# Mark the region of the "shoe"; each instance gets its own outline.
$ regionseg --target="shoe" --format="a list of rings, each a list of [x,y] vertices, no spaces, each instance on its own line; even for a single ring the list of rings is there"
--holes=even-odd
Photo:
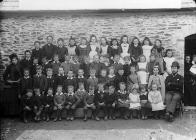
[[[116,117],[114,116],[111,118],[114,120],[116,120]]]
[[[125,118],[123,119],[128,120],[128,117],[126,116],[123,117]]]
[[[165,116],[166,121],[169,121],[170,115],[169,113],[166,113]]]
[[[27,123],[28,122],[27,119],[22,120],[25,122],[23,123]]]
[[[174,121],[174,116],[173,115],[169,115],[169,120],[167,121],[172,122]]]
[[[71,119],[68,117],[66,117],[66,120],[69,121]]]
[[[58,120],[61,121],[62,120],[60,116]]]
[[[105,121],[109,119],[108,118],[106,115],[104,118]]]
[[[101,119],[99,117],[95,117],[95,120],[98,121]]]
[[[112,117],[110,116],[107,118],[110,120],[112,120]]]
[[[141,119],[144,120],[145,120],[145,117],[143,115]]]
[[[46,120],[48,122],[50,120],[48,116]]]
[[[74,117],[71,117],[70,120],[73,121],[74,119]]]
[[[54,118],[54,122],[58,121],[57,120],[57,118]]]
[[[85,116],[83,120],[83,121],[87,121],[87,116]]]

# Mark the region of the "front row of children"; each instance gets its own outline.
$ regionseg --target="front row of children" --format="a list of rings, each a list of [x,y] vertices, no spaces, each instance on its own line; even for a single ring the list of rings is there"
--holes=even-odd
[[[75,120],[74,119],[75,112],[77,108],[83,108],[84,114],[84,121],[87,121],[90,116],[87,114],[92,114],[90,118],[100,121],[100,113],[102,112],[104,120],[111,119],[116,120],[116,114],[120,113],[120,117],[124,119],[132,118],[136,118],[147,119],[149,113],[153,114],[154,118],[158,119],[162,113],[165,107],[162,100],[161,94],[156,84],[152,84],[151,89],[149,92],[146,90],[145,86],[140,86],[137,84],[135,84],[130,88],[126,90],[126,85],[123,81],[119,83],[119,90],[115,90],[115,86],[111,84],[109,85],[105,85],[101,83],[98,84],[98,88],[96,89],[90,85],[87,92],[84,87],[84,83],[80,82],[78,90],[74,93],[74,86],[70,85],[68,87],[67,93],[63,93],[63,89],[62,85],[58,85],[57,89],[55,94],[53,94],[53,89],[49,88],[46,95],[41,94],[39,87],[33,90],[28,90],[26,94],[22,98],[22,104],[23,118],[25,123],[29,121],[30,116],[34,118],[35,121],[43,120],[48,121],[54,116],[54,121],[62,120],[62,112],[66,109],[66,119],[71,121]],[[88,112],[91,111],[91,113]]]

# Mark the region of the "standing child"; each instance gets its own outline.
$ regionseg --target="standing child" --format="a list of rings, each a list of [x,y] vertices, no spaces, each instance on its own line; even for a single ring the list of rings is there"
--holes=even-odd
[[[98,79],[98,83],[100,83],[104,84],[104,87],[106,85],[108,81],[107,70],[106,69],[102,69],[100,75],[100,77]]]
[[[66,77],[64,73],[63,67],[59,67],[58,71],[58,75],[55,77],[54,84],[54,88],[56,93],[57,86],[60,85],[64,85],[64,83],[66,79]]]
[[[130,48],[130,46],[128,42],[128,36],[127,35],[123,35],[121,38],[121,46],[122,50],[121,54],[120,54],[122,58],[127,57],[125,56],[130,56],[129,52]]]
[[[66,76],[68,72],[71,68],[71,63],[70,62],[71,56],[67,55],[69,56],[65,55],[64,57],[66,58],[64,60],[66,61],[62,62],[60,67],[63,67],[63,69]]]
[[[60,60],[59,62],[59,58],[58,54],[55,54],[53,58],[53,61],[51,65],[53,70],[53,75],[56,76],[58,75],[58,71],[61,64]]]
[[[152,85],[152,84],[156,84],[158,89],[161,93],[162,99],[164,102],[165,98],[165,85],[164,81],[163,76],[159,75],[159,70],[158,66],[154,66],[153,71],[153,75],[150,76],[148,84],[148,89],[150,89]]]
[[[62,85],[58,85],[57,88],[56,95],[55,93],[54,100],[54,106],[55,116],[54,121],[58,121],[57,120],[61,121],[62,117],[62,113],[64,106],[66,98],[64,93],[62,92],[63,88]]]
[[[100,47],[97,41],[97,37],[95,35],[91,35],[90,38],[90,51],[89,55],[90,59],[90,62],[93,62],[93,57],[96,55],[98,55],[99,49]]]
[[[48,89],[51,88],[52,88],[54,92],[55,84],[55,79],[53,75],[53,71],[52,68],[48,68],[46,73],[46,77],[47,83],[46,90],[48,93]]]
[[[124,82],[122,83],[127,83],[127,78],[124,74],[124,72],[123,68],[124,67],[120,68],[119,67],[118,72],[116,76],[114,81],[115,83],[115,87],[118,91],[120,89],[119,84],[119,83]]]
[[[159,70],[160,68],[160,64],[156,61],[156,57],[155,54],[151,54],[150,56],[150,60],[147,64],[147,70],[149,73],[149,75],[153,75],[153,70],[154,66],[158,66]],[[159,72],[159,74],[160,74],[160,73]]]
[[[47,122],[48,121],[49,121],[53,112],[54,106],[54,99],[53,92],[53,88],[48,88],[47,93],[48,94],[44,96],[44,115],[46,116],[44,116]]]
[[[66,96],[65,107],[67,111],[67,118],[65,119],[73,121],[74,119],[74,115],[76,107],[76,103],[79,99],[78,98],[74,93],[74,87],[71,85],[69,85],[68,88],[68,92]]]
[[[64,56],[68,54],[68,50],[64,45],[64,39],[63,38],[59,38],[57,41],[57,47],[55,51],[56,51],[55,54],[57,54],[59,56],[59,60],[60,62],[64,62]]]
[[[41,61],[42,61],[41,65],[43,69],[43,73],[45,76],[48,68],[52,68],[52,66],[50,62],[48,61],[46,56],[43,56]]]
[[[89,76],[90,63],[89,58],[90,57],[86,56],[84,58],[84,63],[83,61],[80,65],[80,69],[83,69],[85,78],[88,78]]]
[[[115,55],[120,55],[122,51],[122,48],[120,47],[116,38],[113,38],[111,41],[111,46],[109,46],[108,51],[109,56],[112,61]]]
[[[87,80],[84,76],[84,72],[83,69],[79,69],[78,71],[78,75],[76,79],[77,84],[76,82],[77,86],[77,90],[79,88],[79,84],[80,82],[84,84],[84,88],[87,89]]]
[[[39,62],[38,58],[35,57],[31,60],[33,60],[33,63],[30,70],[31,76],[32,78],[36,73],[36,68],[39,64]]]
[[[105,94],[106,94],[104,89],[104,85],[103,83],[99,83],[98,85],[98,89],[95,93],[95,98],[96,112],[96,118],[94,118],[98,121],[100,120],[99,116],[98,116],[101,110],[103,110],[104,114],[104,120],[107,120],[107,111],[105,101]]]
[[[90,76],[87,80],[87,86],[90,87],[90,86],[95,88],[96,89],[97,89],[98,81],[98,79],[95,74],[96,74],[96,70],[94,69],[90,69]]]
[[[145,37],[142,43],[143,54],[146,58],[146,61],[149,62],[150,54],[151,54],[151,50],[153,47],[151,42],[149,38],[147,37]]]
[[[128,89],[132,89],[132,88],[134,84],[138,84],[139,85],[140,84],[140,80],[138,75],[137,74],[136,69],[136,65],[132,64],[130,66],[130,73],[131,73],[127,78],[127,85]]]
[[[112,67],[109,67],[108,81],[108,85],[114,85],[115,83],[115,78],[116,76],[114,72],[114,67],[110,66]]]
[[[130,72],[130,67],[131,61],[130,60],[130,56],[126,56],[125,58],[124,56],[124,66],[123,64],[124,74],[125,76],[129,76]]]
[[[135,118],[140,118],[140,110],[141,108],[139,94],[138,89],[139,91],[139,86],[136,84],[134,85],[133,86],[130,93],[129,94],[129,98],[130,104],[129,108],[131,112],[130,118],[131,120],[134,116],[134,118],[137,117]]]
[[[71,70],[69,70],[67,76],[67,77],[63,85],[64,88],[67,94],[68,90],[67,91],[68,86],[72,85],[74,87],[74,91],[77,90],[77,84],[76,80],[73,76],[73,71]]]
[[[87,121],[88,119],[88,111],[91,110],[92,114],[91,118],[94,118],[96,114],[95,113],[96,107],[94,101],[95,94],[94,93],[95,90],[93,86],[89,86],[89,92],[85,94],[87,95],[84,96],[84,121]]]
[[[148,99],[151,104],[153,113],[155,118],[155,119],[159,119],[163,112],[162,112],[165,108],[165,107],[163,103],[162,97],[160,91],[159,92],[157,84],[153,83],[152,86],[152,88],[148,95]]]
[[[68,55],[72,56],[76,56],[76,50],[77,46],[75,40],[75,38],[71,37],[69,40],[69,45],[67,47],[68,51]]]
[[[103,69],[104,65],[103,63],[100,63],[100,60],[98,55],[96,55],[93,57],[93,61],[90,65],[90,68],[92,68],[96,70],[96,76],[99,77],[100,75],[101,70]]]
[[[164,76],[165,80],[167,76],[172,73],[171,68],[172,64],[175,60],[175,58],[173,56],[173,51],[171,49],[167,49],[166,52],[166,57],[163,58],[166,65],[166,70],[164,74]]]
[[[38,62],[41,62],[42,54],[42,49],[40,47],[40,42],[39,41],[35,41],[34,44],[34,49],[32,50],[31,59],[36,58],[38,58]]]
[[[33,108],[34,104],[33,91],[31,90],[27,90],[25,94],[22,96],[22,100],[20,101],[22,101],[22,105],[23,119],[24,123],[27,123],[30,116],[33,115]]]
[[[115,55],[113,60],[113,64],[110,66],[113,66],[115,71],[115,74],[117,74],[118,70],[122,68],[123,66],[121,62],[120,64],[120,55]]]
[[[100,46],[100,52],[99,52],[101,56],[106,57],[108,58],[109,56],[108,51],[109,53],[108,49],[109,47],[108,46],[106,37],[101,37],[101,39],[100,43],[101,41]]]
[[[129,95],[127,91],[126,90],[126,84],[124,82],[120,82],[119,84],[120,90],[119,88],[117,95],[118,93],[117,106],[120,112],[121,117],[125,119],[126,120],[128,119],[128,115],[129,103]]]
[[[143,55],[142,55],[139,57],[138,68],[139,69],[137,73],[140,80],[140,84],[146,86],[148,81],[148,75],[147,66],[146,57]]]

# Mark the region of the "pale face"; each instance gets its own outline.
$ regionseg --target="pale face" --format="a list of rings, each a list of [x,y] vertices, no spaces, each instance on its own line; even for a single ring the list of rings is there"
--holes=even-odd
[[[68,75],[67,73],[68,77],[73,77],[73,71],[68,71]]]
[[[176,67],[171,67],[172,73],[174,74],[178,72],[178,68]]]
[[[158,40],[156,40],[155,44],[158,48],[159,47],[161,46],[161,42]]]
[[[156,58],[154,57],[156,56],[150,56],[150,61],[153,62],[154,62]]]
[[[124,74],[124,70],[123,69],[119,69],[121,70],[118,70],[118,74],[122,76]]]
[[[51,77],[53,75],[53,71],[52,70],[48,70],[47,72],[47,76]]]
[[[33,59],[33,64],[36,64],[34,65],[38,64],[38,59]]]
[[[168,57],[172,57],[172,51],[168,51],[167,54]]]
[[[92,37],[91,40],[92,43],[96,43],[96,38],[94,37]]]
[[[84,39],[82,39],[81,43],[82,45],[86,45],[87,41]]]
[[[47,36],[47,42],[48,44],[52,44],[53,40],[53,38],[49,36],[48,38]]]
[[[38,74],[42,74],[42,70],[41,69],[37,69],[36,71]]]
[[[94,63],[95,62],[99,62],[99,56],[97,55],[96,54],[93,58]]]
[[[101,76],[104,77],[108,76],[107,75],[107,71],[106,70],[102,70],[101,72]]]
[[[25,55],[26,58],[31,58],[31,53],[30,52],[26,52]]]
[[[34,45],[36,50],[40,49],[40,45],[37,41]]]
[[[48,95],[51,96],[53,95],[53,92],[50,88],[48,91]]]
[[[27,70],[24,71],[24,76],[27,77],[29,76],[29,71]]]
[[[109,71],[110,76],[111,75],[114,75],[114,69],[112,67]]]
[[[115,90],[114,87],[109,87],[109,93],[112,94],[113,94]]]
[[[61,40],[60,40],[57,42],[58,46],[63,46],[64,44],[65,43]]]
[[[73,87],[69,87],[68,89],[68,93],[70,93],[74,92],[74,88]]]
[[[39,96],[40,94],[40,90],[38,88],[35,92],[35,95]]]
[[[84,88],[84,84],[80,84],[79,87],[80,90],[83,90]]]
[[[145,40],[144,43],[144,45],[149,45],[151,43],[147,40]]]
[[[146,58],[144,57],[140,57],[140,62],[145,62],[146,60]]]
[[[59,61],[59,57],[58,56],[54,56],[54,61],[57,61],[55,62]]]
[[[72,39],[69,41],[70,45],[74,45],[75,44],[75,40]]]
[[[18,60],[15,58],[13,58],[11,62],[13,63],[11,64],[17,64]]]
[[[134,39],[133,42],[134,46],[138,46],[139,42],[138,39]]]
[[[155,91],[157,90],[157,85],[155,84],[152,85],[152,90]]]
[[[116,46],[117,45],[117,41],[115,40],[113,40],[112,43],[112,45]]]
[[[64,73],[63,67],[62,69],[60,66],[59,71],[58,69],[59,74],[63,75]]]
[[[78,69],[78,76],[83,76],[84,72],[84,71],[80,69],[79,71]]]
[[[123,37],[122,41],[123,43],[127,43],[128,42],[128,38],[127,37]]]
[[[131,67],[130,69],[131,73],[135,73],[136,72],[136,68],[135,67]]]
[[[141,92],[144,93],[146,92],[146,89],[142,88],[144,89],[141,89]]]
[[[120,84],[120,90],[125,90],[126,87],[125,84]]]
[[[120,58],[120,56],[119,55],[115,55],[114,60],[115,62],[119,62]]]
[[[191,59],[190,56],[186,56],[186,62],[189,63],[190,63]]]
[[[96,71],[94,70],[92,71],[90,71],[90,75],[91,77],[95,77],[95,75]]]
[[[100,91],[104,91],[104,85],[103,84],[99,84],[98,87],[99,92]]]
[[[34,96],[33,95],[33,93],[31,92],[27,92],[27,96],[30,97]]]
[[[60,93],[62,92],[62,87],[60,86],[57,87],[57,92]]]
[[[157,74],[158,76],[159,70],[158,68],[154,68],[153,71],[153,72],[156,76]]]
[[[101,43],[102,45],[106,45],[106,40],[103,38],[101,38]]]

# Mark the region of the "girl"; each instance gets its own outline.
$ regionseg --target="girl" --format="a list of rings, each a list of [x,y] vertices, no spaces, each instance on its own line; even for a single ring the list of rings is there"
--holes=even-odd
[[[76,46],[75,38],[71,37],[69,40],[69,45],[67,47],[68,51],[68,55],[73,56],[77,55],[76,54],[76,50],[77,44]]]
[[[122,48],[120,47],[116,38],[113,38],[111,41],[111,46],[108,48],[108,52],[110,59],[113,59],[115,55],[120,55],[122,51]]]
[[[126,121],[128,118],[127,114],[128,116],[129,101],[129,95],[127,91],[126,90],[126,86],[124,82],[120,82],[119,85],[120,88],[117,93],[118,95],[117,102],[117,106],[120,112],[122,118],[123,117]]]
[[[160,73],[163,74],[165,69],[164,66],[163,54],[164,48],[163,49],[161,40],[157,39],[156,38],[153,49],[155,50],[156,60],[160,65]]]
[[[84,56],[89,56],[89,54],[91,50],[90,46],[88,45],[86,44],[88,44],[87,39],[83,37],[82,39],[81,37],[81,43],[76,49],[76,53],[79,57],[80,62],[84,62],[83,61]]]
[[[130,56],[129,52],[130,46],[128,42],[128,36],[127,35],[123,35],[121,38],[121,49],[122,47],[121,57],[124,58],[126,56]]]
[[[147,37],[145,37],[142,43],[143,55],[145,55],[147,62],[149,62],[149,58],[151,53],[151,49],[153,48],[152,44],[149,38]]]
[[[100,46],[99,45],[97,41],[97,39],[95,35],[91,35],[90,38],[90,54],[89,52],[90,62],[94,61],[93,60],[93,57],[98,54]]]
[[[133,119],[131,118],[135,117],[139,118],[140,116],[139,111],[141,107],[140,103],[139,92],[138,94],[139,87],[136,83],[135,86],[134,84],[129,94],[129,98],[130,104],[129,108],[132,112],[131,113],[130,119]]]
[[[112,67],[109,67],[108,81],[108,85],[114,85],[115,76],[114,67],[110,66]]]
[[[132,64],[130,66],[130,74],[127,78],[127,86],[129,89],[133,89],[132,88],[134,84],[138,84],[139,85],[140,84],[140,80],[138,75],[137,74],[136,70],[136,66]]]
[[[139,59],[141,61],[139,62],[138,63],[138,69],[139,69],[137,73],[139,77],[141,83],[139,83],[146,86],[147,84],[148,77],[147,66],[146,57],[143,55],[141,55]]]
[[[105,57],[109,57],[108,50],[109,47],[108,46],[106,37],[101,37],[100,43],[101,41],[100,46],[100,55]]]
[[[162,76],[158,74],[159,72],[159,67],[158,66],[154,66],[153,71],[153,75],[150,76],[148,84],[148,88],[150,91],[150,89],[152,85],[152,84],[156,84],[158,89],[159,90],[160,90],[163,102],[165,99],[165,85],[164,81],[163,76]]]
[[[61,62],[59,60],[59,55],[58,54],[54,54],[53,61],[51,65],[52,67],[54,76],[57,76],[58,74],[58,70],[61,64]]]
[[[139,59],[139,57],[142,53],[143,55],[143,52],[140,41],[139,40],[137,37],[134,37],[131,43],[131,46],[129,51],[131,59],[133,63],[137,63]]]
[[[165,107],[166,106],[164,106],[160,91],[159,92],[158,87],[156,83],[153,83],[151,89],[151,90],[148,95],[148,99],[151,104],[153,113],[155,118],[155,119],[159,119],[162,112],[163,109],[164,111]]]
[[[62,62],[60,67],[63,67],[65,75],[67,75],[68,71],[71,69],[71,65],[70,61],[71,57],[66,55],[65,56],[64,62]]]
[[[171,70],[171,66],[172,64],[175,60],[174,56],[173,58],[173,53],[171,49],[167,49],[166,52],[166,57],[163,58],[165,63],[166,63],[166,73],[165,71],[164,76],[165,80],[167,76],[172,73]]]
[[[124,75],[127,76],[130,74],[130,67],[131,61],[130,60],[130,56],[126,56],[125,58],[124,56],[124,63],[123,67],[124,71]]]
[[[68,51],[68,49],[64,46],[64,42],[63,38],[59,38],[57,41],[57,48],[55,54],[58,54],[59,58],[59,61],[62,62],[64,61],[64,56],[67,55]]]

